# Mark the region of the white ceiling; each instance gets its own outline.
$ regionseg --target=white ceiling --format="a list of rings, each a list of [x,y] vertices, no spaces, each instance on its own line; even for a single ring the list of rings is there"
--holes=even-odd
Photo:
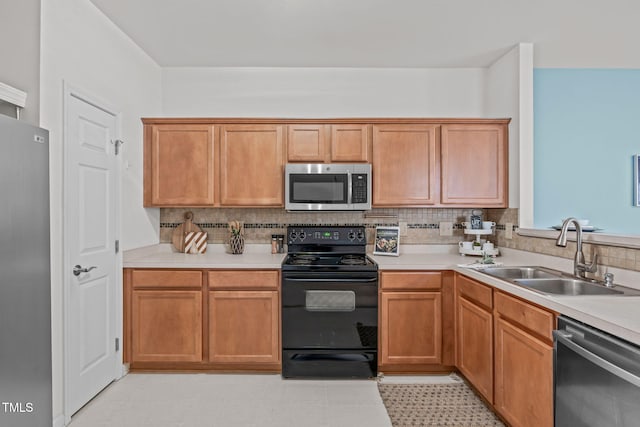
[[[338,67],[485,67],[520,42],[534,42],[536,66],[617,67],[640,68],[638,42],[640,38],[640,2],[635,0],[285,0],[90,0],[161,66]]]

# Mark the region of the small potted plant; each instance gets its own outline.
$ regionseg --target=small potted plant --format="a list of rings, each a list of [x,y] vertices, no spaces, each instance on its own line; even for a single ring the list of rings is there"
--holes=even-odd
[[[476,241],[474,241],[472,247],[472,248],[474,251],[478,251],[482,249],[482,246],[480,242]]]
[[[229,246],[230,244],[230,252],[233,254],[242,254],[244,249],[243,225],[238,221],[229,221],[228,226],[230,233]]]

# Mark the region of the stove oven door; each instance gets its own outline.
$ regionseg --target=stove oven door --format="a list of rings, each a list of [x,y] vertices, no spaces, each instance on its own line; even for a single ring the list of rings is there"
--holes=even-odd
[[[283,272],[282,293],[282,342],[283,346],[282,375],[286,378],[312,378],[316,377],[351,378],[371,378],[377,376],[377,352],[378,298],[377,273],[318,273],[308,272],[302,273]]]
[[[283,273],[282,292],[282,343],[284,349],[377,349],[378,301],[377,273],[369,272],[352,272],[348,273],[328,272]]]

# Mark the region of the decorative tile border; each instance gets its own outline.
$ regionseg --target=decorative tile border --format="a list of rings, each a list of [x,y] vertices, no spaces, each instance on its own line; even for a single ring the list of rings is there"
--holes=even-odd
[[[377,223],[373,224],[355,223],[331,223],[329,224],[303,223],[244,223],[243,226],[246,229],[258,229],[285,228],[291,226],[313,226],[317,225],[328,226],[363,226],[368,229],[372,229],[378,226],[398,226],[400,222],[392,222],[388,223]],[[406,225],[408,229],[423,229],[440,230],[440,223],[416,224],[411,223]],[[201,228],[220,229],[227,229],[228,225],[227,223],[197,223],[193,223]],[[160,224],[160,228],[168,229],[172,229],[180,225],[182,223],[168,223],[164,222]],[[453,228],[457,230],[463,230],[465,226],[461,223],[453,224]],[[502,231],[506,228],[502,225]]]

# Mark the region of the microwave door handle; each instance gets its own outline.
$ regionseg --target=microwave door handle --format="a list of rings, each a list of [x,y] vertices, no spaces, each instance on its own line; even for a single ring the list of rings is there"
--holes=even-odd
[[[347,182],[348,187],[348,191],[347,196],[348,200],[347,201],[348,204],[352,204],[352,176],[351,172],[347,172],[348,180],[348,184]]]

